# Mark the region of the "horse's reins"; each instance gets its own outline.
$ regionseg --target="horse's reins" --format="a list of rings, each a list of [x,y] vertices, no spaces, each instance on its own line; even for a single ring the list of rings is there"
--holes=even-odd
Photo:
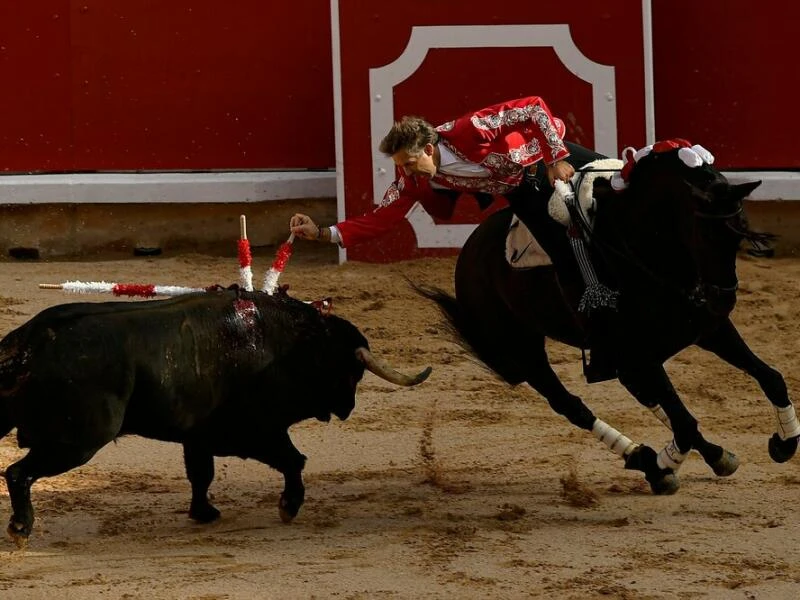
[[[732,286],[726,286],[704,283],[701,276],[692,290],[687,291],[679,288],[653,271],[646,265],[634,257],[633,253],[628,250],[619,250],[614,246],[603,241],[601,236],[596,236],[582,209],[579,208],[580,198],[575,207],[567,206],[572,222],[579,227],[585,239],[593,242],[602,250],[615,255],[636,268],[662,288],[670,291],[680,297],[688,300],[695,306],[702,306],[706,301],[705,295],[702,290],[707,289],[717,294],[737,292],[738,288],[738,281]],[[728,220],[740,215],[745,207],[741,204],[735,211],[725,214],[716,214],[694,210],[694,215],[699,218],[711,220]],[[587,173],[597,173],[601,172],[612,173],[620,172],[621,169],[582,169],[577,169],[579,176],[576,185],[571,180],[567,182],[577,197],[584,178]],[[735,228],[729,223],[725,223],[730,229],[741,235],[743,233]]]

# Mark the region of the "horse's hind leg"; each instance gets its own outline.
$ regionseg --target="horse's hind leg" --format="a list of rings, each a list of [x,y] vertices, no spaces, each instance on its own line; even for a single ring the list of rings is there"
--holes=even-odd
[[[19,546],[24,545],[31,532],[34,520],[34,513],[30,495],[32,484],[41,477],[54,476],[86,463],[98,449],[84,449],[71,446],[54,444],[46,447],[40,446],[32,447],[25,457],[8,467],[5,474],[12,510],[8,532]]]
[[[543,346],[540,351],[534,355],[526,372],[526,381],[547,400],[552,409],[568,419],[573,425],[592,432],[594,436],[625,461],[625,468],[642,471],[655,494],[668,494],[677,491],[679,483],[676,475],[669,470],[661,468],[657,464],[655,451],[647,446],[634,443],[626,436],[595,416],[579,397],[569,392],[552,369]]]
[[[741,337],[733,324],[728,319],[723,325],[710,334],[704,336],[697,342],[698,346],[715,354],[728,363],[746,372],[755,379],[775,409],[777,422],[777,432],[770,438],[768,446],[770,456],[776,462],[786,462],[796,453],[800,436],[800,425],[793,405],[789,397],[783,376],[776,370],[768,365],[755,354]]]

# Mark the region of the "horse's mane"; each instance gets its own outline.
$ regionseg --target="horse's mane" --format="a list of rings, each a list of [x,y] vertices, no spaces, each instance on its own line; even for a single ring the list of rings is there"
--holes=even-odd
[[[694,190],[695,196],[702,195],[708,200],[708,210],[712,215],[716,210],[724,213],[733,211],[739,207],[728,205],[719,199],[726,198],[731,185],[723,173],[707,162],[695,167],[688,166],[679,158],[678,149],[659,152],[652,152],[640,159],[632,168],[629,177],[629,187],[626,191],[641,202],[653,197],[651,193],[654,183],[662,184],[671,177],[674,185],[683,185]],[[742,211],[726,221],[726,225],[751,245],[750,253],[756,255],[772,255],[770,244],[778,237],[770,232],[759,232],[751,229],[746,214]],[[671,201],[675,200],[675,196],[668,196]]]

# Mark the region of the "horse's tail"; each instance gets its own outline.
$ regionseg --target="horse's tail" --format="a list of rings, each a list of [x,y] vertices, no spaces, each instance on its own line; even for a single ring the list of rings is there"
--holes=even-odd
[[[421,286],[409,281],[414,290],[422,296],[436,303],[446,318],[452,334],[457,343],[470,353],[475,356],[489,368],[509,384],[515,385],[525,381],[525,377],[517,366],[517,362],[499,349],[497,344],[490,342],[483,330],[483,324],[477,320],[469,318],[455,297],[436,287]],[[515,328],[509,327],[509,332]]]

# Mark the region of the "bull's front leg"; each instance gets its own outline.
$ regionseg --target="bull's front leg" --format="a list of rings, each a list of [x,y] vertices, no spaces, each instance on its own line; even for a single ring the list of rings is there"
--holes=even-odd
[[[285,485],[278,504],[279,516],[284,523],[290,523],[296,516],[304,501],[305,489],[302,478],[302,472],[307,458],[293,445],[287,430],[269,434],[270,443],[264,454],[256,458],[274,468],[283,474]]]
[[[730,319],[713,332],[704,336],[697,342],[698,346],[715,354],[723,360],[747,373],[755,379],[775,409],[777,424],[777,432],[769,439],[768,448],[770,456],[775,462],[784,462],[793,457],[797,450],[800,437],[800,425],[793,405],[789,397],[783,376],[775,369],[769,366],[752,351],[741,337]]]
[[[209,523],[219,518],[221,512],[211,504],[208,497],[208,491],[214,476],[214,457],[209,449],[188,442],[183,444],[185,468],[192,490],[192,494],[189,512],[190,518],[201,523]]]

